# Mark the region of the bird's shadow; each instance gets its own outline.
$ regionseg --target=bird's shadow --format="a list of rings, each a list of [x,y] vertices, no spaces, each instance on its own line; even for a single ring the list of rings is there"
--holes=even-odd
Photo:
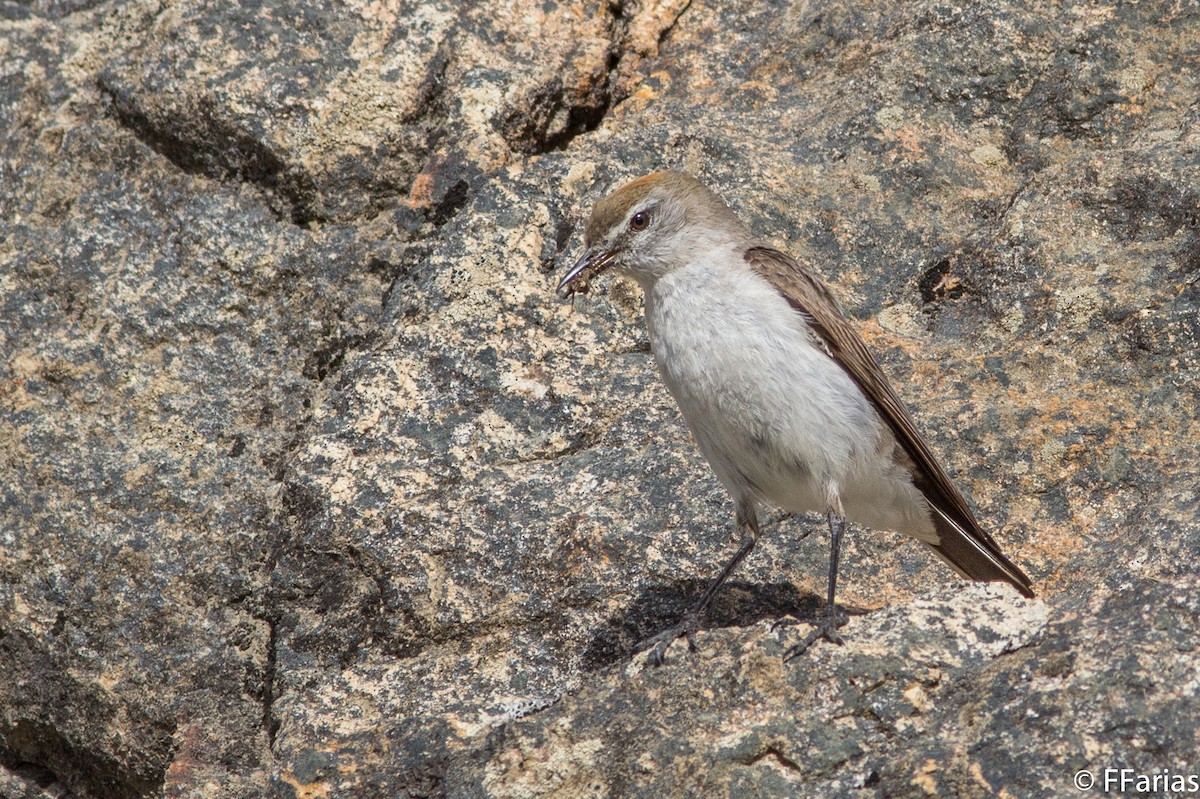
[[[707,587],[707,581],[691,580],[644,589],[619,617],[614,617],[597,629],[583,655],[583,668],[589,672],[629,659],[646,640],[678,623]],[[804,622],[816,620],[825,605],[816,595],[799,591],[793,584],[784,582],[761,584],[730,580],[720,589],[701,624],[700,630],[749,626],[765,619],[782,619],[790,616]]]

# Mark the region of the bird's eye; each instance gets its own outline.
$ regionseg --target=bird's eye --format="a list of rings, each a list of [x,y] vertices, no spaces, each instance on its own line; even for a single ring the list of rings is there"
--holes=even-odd
[[[629,227],[631,230],[638,231],[644,230],[648,227],[650,219],[649,214],[645,211],[639,211],[630,218]]]

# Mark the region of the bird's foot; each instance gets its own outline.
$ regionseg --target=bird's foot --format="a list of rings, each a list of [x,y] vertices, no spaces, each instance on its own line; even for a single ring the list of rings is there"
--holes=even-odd
[[[637,648],[638,652],[652,647],[648,660],[656,666],[660,666],[664,663],[666,651],[677,638],[686,637],[689,649],[693,652],[697,651],[695,635],[699,628],[699,614],[694,608],[686,613],[678,624],[644,641]]]
[[[818,640],[822,639],[839,646],[845,644],[838,632],[839,628],[848,622],[848,615],[834,607],[821,616],[820,620],[816,622],[815,628],[801,641],[787,650],[783,656],[783,661],[787,662],[802,655]],[[776,623],[773,628],[787,624],[794,624],[795,620],[784,619]]]

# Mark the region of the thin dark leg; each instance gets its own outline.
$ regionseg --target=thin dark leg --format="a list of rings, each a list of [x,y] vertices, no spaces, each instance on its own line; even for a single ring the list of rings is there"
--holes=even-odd
[[[836,604],[836,586],[840,557],[840,548],[845,526],[845,520],[841,513],[831,507],[828,511],[828,520],[831,536],[831,549],[827,591],[827,603],[823,617],[817,624],[816,628],[806,636],[804,640],[787,650],[784,655],[784,661],[790,660],[804,653],[813,643],[822,638],[832,643],[840,645],[844,643],[838,632],[838,628],[844,624],[846,619],[838,610]]]
[[[740,506],[737,520],[737,524],[741,537],[741,542],[738,550],[718,575],[704,592],[692,611],[698,615],[704,614],[713,598],[722,585],[736,569],[755,546],[759,536],[759,530],[755,510],[751,505],[748,509],[748,515],[744,515]]]
[[[649,659],[657,665],[661,665],[664,660],[666,650],[679,636],[686,636],[690,650],[696,651],[695,634],[701,620],[719,589],[752,550],[759,538],[759,526],[753,500],[743,499],[737,503],[736,523],[741,536],[739,549],[703,593],[697,603],[685,613],[680,623],[647,641],[645,646],[654,645]]]
[[[845,519],[831,508],[827,513],[831,536],[831,550],[827,591],[827,610],[831,611],[836,608],[835,600],[837,579],[840,559],[840,548],[845,526]]]

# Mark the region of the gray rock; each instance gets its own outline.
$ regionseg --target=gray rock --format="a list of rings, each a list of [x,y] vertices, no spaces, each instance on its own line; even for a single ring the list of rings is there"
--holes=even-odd
[[[1074,796],[1076,772],[1191,773],[1197,759],[1198,382],[1200,181],[1197,41],[1200,13],[1184,5],[907,4],[618,3],[162,4],[108,1],[0,5],[0,667],[0,794],[15,796]],[[844,647],[818,646],[796,662],[779,659],[820,605],[827,547],[818,519],[779,521],[715,606],[694,654],[678,642],[662,668],[648,668],[635,645],[677,619],[731,550],[732,507],[696,452],[651,364],[636,288],[613,277],[572,306],[551,296],[555,276],[575,256],[589,206],[621,180],[661,167],[689,168],[722,193],[755,227],[828,278],[989,529],[1035,580],[1039,600],[959,581],[921,550],[890,534],[854,529],[844,559],[842,600],[855,611]]]

